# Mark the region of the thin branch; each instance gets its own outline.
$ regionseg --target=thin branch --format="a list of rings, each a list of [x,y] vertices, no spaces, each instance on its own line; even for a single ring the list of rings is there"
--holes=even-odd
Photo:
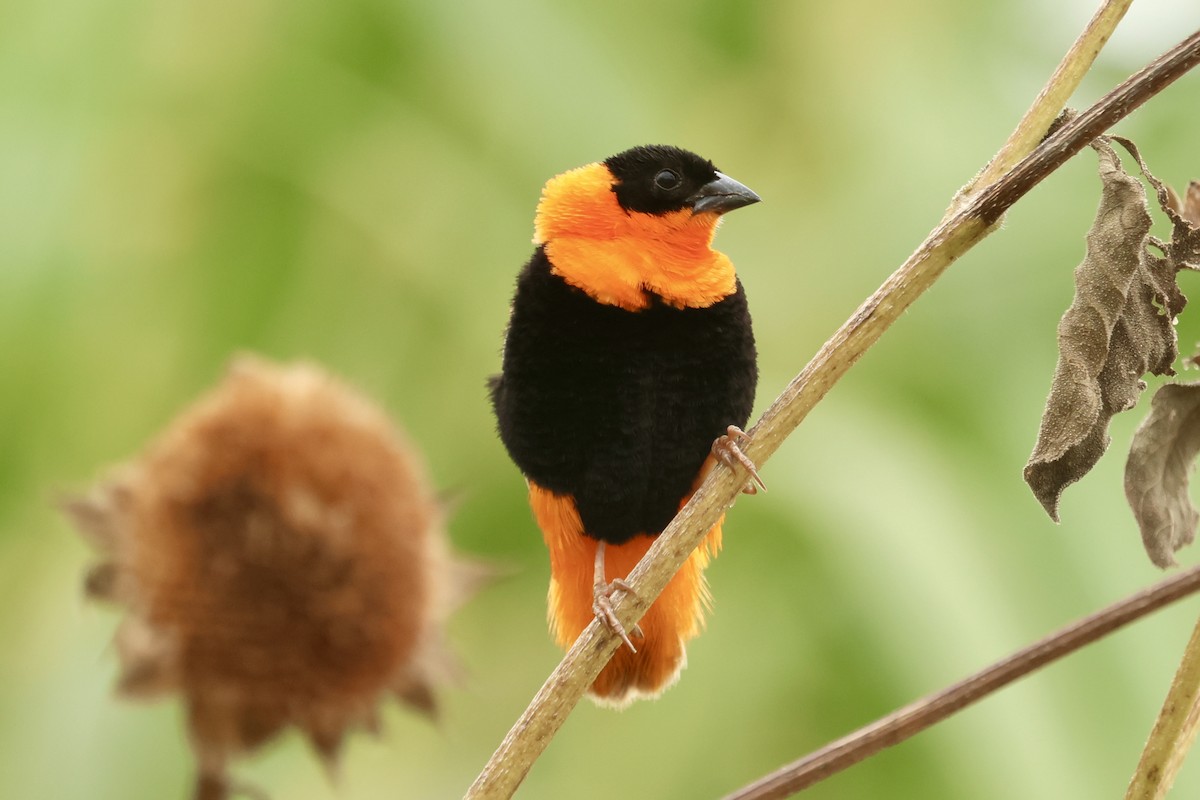
[[[782,393],[753,428],[747,455],[761,467],[845,372],[956,259],[987,235],[1001,215],[1024,194],[1098,135],[1124,117],[1200,61],[1200,31],[1146,67],[1041,144],[1029,156],[938,226],[896,272],[850,317]],[[497,800],[511,796],[620,643],[618,636],[594,620],[582,633],[524,711],[466,794],[466,800]],[[714,469],[628,577],[637,594],[622,593],[615,604],[616,614],[627,629],[636,623],[723,512],[733,505],[746,476],[721,467]]]
[[[1068,51],[1048,81],[1003,146],[979,174],[957,194],[953,210],[957,209],[966,198],[976,193],[979,187],[986,187],[1011,168],[1039,143],[1091,67],[1099,53],[1131,5],[1132,0],[1106,0]]]
[[[1062,629],[994,664],[960,682],[902,708],[727,796],[723,800],[779,800],[827,778],[880,751],[903,741],[1037,669],[1063,657],[1161,608],[1200,590],[1200,566],[1126,598]]]
[[[1165,701],[1144,749],[1126,795],[1126,800],[1159,800],[1166,797],[1185,756],[1196,736],[1200,717],[1200,622],[1198,622],[1191,636]]]

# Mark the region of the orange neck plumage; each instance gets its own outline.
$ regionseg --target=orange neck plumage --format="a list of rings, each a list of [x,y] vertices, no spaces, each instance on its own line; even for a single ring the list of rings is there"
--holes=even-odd
[[[612,189],[613,175],[599,162],[566,172],[550,180],[544,189],[535,220],[535,244],[543,245],[552,266],[552,271],[599,302],[635,311],[650,306],[649,291],[676,307],[708,307],[733,293],[737,287],[734,269],[728,257],[710,247],[720,217],[712,213],[693,215],[690,209],[658,216],[622,210]]]

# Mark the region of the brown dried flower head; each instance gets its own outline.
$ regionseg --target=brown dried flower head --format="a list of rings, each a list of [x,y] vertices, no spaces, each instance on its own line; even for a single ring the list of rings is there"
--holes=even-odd
[[[471,571],[450,561],[444,539],[442,514],[415,449],[372,403],[310,364],[279,366],[249,356],[236,359],[223,383],[182,414],[137,459],[115,470],[86,495],[66,502],[68,513],[105,555],[84,582],[89,595],[114,601],[129,610],[115,637],[122,668],[118,687],[123,696],[146,697],[178,691],[186,705],[190,736],[204,776],[223,776],[227,759],[262,744],[291,724],[301,729],[330,764],[346,731],[355,727],[374,729],[377,705],[390,692],[428,714],[435,710],[431,686],[452,666],[440,639],[445,616],[466,594]]]

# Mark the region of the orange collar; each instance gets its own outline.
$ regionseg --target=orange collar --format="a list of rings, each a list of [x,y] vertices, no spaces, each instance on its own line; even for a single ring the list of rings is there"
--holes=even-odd
[[[728,257],[710,247],[720,217],[711,213],[693,214],[689,209],[659,216],[622,210],[612,190],[612,175],[603,164],[595,163],[562,174],[547,182],[536,214],[534,243],[544,245],[554,273],[600,302],[630,310],[642,310],[650,305],[649,291],[675,307],[707,307],[732,294],[736,290],[735,270]]]

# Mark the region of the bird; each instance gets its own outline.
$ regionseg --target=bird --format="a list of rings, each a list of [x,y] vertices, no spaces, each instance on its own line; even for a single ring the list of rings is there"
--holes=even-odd
[[[746,493],[765,487],[743,450],[749,440],[743,430],[752,409],[758,376],[756,347],[745,292],[729,257],[710,246],[723,214],[760,201],[759,195],[691,151],[668,145],[647,145],[559,174],[545,184],[534,216],[534,253],[517,277],[499,373],[488,380],[500,440],[526,480],[532,513],[550,553],[548,620],[557,644],[566,650],[595,617],[625,641],[587,692],[599,704],[620,708],[639,698],[655,697],[675,682],[686,663],[686,643],[699,633],[711,601],[703,571],[721,547],[722,516],[637,624],[627,632],[614,614],[612,597],[631,588],[624,579],[718,461],[747,470]]]

